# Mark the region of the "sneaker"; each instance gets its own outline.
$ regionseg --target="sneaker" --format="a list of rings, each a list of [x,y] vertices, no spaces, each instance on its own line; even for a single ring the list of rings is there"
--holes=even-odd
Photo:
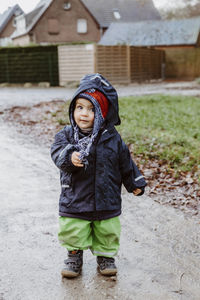
[[[74,250],[72,251],[68,251],[68,257],[65,261],[64,259],[65,266],[61,272],[62,276],[65,277],[71,278],[76,277],[81,273],[82,266],[83,262],[83,251],[81,250]]]
[[[97,260],[99,272],[103,275],[111,276],[116,275],[117,272],[117,268],[115,264],[115,259],[113,258],[105,257],[101,256],[97,256]]]

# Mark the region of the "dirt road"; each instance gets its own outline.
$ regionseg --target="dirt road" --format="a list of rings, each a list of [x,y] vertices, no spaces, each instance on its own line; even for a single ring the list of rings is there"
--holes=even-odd
[[[198,217],[188,217],[181,212],[169,207],[162,206],[145,196],[138,198],[123,191],[123,213],[121,217],[122,227],[121,246],[116,260],[119,270],[117,278],[106,278],[97,273],[95,259],[89,251],[85,251],[83,272],[82,276],[74,280],[61,279],[60,272],[67,252],[60,246],[57,240],[58,197],[60,192],[58,171],[51,161],[49,153],[49,145],[43,146],[36,144],[29,137],[19,133],[10,125],[4,123],[0,119],[0,164],[1,168],[0,179],[0,271],[0,300],[90,300],[119,299],[130,300],[200,300],[200,240],[199,229],[200,223]]]

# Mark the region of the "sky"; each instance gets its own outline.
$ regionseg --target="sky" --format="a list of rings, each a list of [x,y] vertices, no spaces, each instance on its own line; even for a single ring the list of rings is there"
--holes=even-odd
[[[2,13],[10,6],[12,6],[16,4],[19,4],[20,6],[25,12],[26,13],[30,11],[35,8],[36,4],[40,1],[38,0],[0,0],[0,13]],[[182,7],[183,0],[175,0],[177,1],[171,0],[153,0],[154,4],[157,8],[162,8],[173,7],[174,5]],[[198,2],[200,2],[200,0],[191,0],[190,3],[192,4]]]

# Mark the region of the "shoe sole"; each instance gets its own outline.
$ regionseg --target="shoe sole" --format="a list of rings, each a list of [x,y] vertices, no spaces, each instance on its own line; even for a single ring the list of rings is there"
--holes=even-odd
[[[80,275],[80,273],[76,273],[72,271],[62,270],[64,271],[61,271],[62,278],[63,277],[70,278],[74,278]]]
[[[99,266],[98,268],[99,272],[103,275],[108,276],[113,276],[117,274],[117,270],[115,269],[110,269],[100,270]]]

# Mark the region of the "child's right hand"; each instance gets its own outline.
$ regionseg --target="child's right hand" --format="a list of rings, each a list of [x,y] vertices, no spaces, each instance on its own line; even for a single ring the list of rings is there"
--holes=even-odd
[[[135,196],[139,195],[142,191],[140,188],[136,188],[133,192],[133,193]]]
[[[75,151],[75,152],[72,153],[71,160],[74,166],[81,167],[82,167],[85,165],[83,164],[82,163],[80,159],[79,160],[80,153]]]

